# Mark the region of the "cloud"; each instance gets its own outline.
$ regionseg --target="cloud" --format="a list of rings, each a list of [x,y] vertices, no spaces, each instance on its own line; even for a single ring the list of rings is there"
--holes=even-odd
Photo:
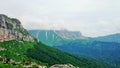
[[[9,16],[10,17],[14,17],[20,19],[22,23],[26,29],[65,29],[77,31],[81,31],[83,35],[88,36],[98,36],[115,33],[120,33],[120,29],[119,25],[120,19],[120,13],[119,15],[120,9],[119,9],[120,7],[119,0],[114,0],[116,1],[110,0],[73,0],[33,0],[35,1],[29,0],[1,0],[0,3],[0,12],[1,14],[5,14]]]

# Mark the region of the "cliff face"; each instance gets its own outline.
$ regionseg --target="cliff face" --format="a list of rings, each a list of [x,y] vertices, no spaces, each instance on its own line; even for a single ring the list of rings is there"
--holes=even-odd
[[[17,39],[16,40],[30,41],[34,41],[33,37],[26,31],[28,30],[25,30],[21,24],[22,23],[18,20],[13,18],[10,18],[4,15],[0,14],[0,42],[11,40]]]
[[[64,44],[71,41],[78,40],[88,39],[88,37],[83,36],[80,31],[76,31],[62,30],[29,30],[29,33],[34,36],[34,37],[38,39],[38,41],[40,41],[45,44],[51,46],[55,46]]]

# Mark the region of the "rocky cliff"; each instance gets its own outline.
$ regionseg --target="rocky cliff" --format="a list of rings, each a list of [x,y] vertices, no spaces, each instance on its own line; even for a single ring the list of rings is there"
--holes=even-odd
[[[11,40],[17,39],[16,40],[30,41],[34,41],[33,37],[28,33],[26,29],[24,29],[22,25],[21,24],[21,23],[18,19],[12,18],[7,17],[6,15],[0,14],[0,42]]]
[[[81,33],[80,31],[75,31],[63,30],[57,30],[59,31],[54,31],[57,35],[64,39],[72,40],[81,39],[86,39],[88,37],[84,37]]]
[[[29,30],[29,33],[34,36],[34,37],[38,39],[38,41],[40,41],[45,44],[50,46],[54,46],[63,44],[70,41],[79,40],[88,39],[88,37],[83,36],[80,31],[76,31],[62,30]]]

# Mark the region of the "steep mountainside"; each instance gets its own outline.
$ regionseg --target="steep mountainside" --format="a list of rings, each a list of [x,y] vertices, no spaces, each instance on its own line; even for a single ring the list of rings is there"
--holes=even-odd
[[[64,44],[64,42],[70,41],[78,39],[87,39],[87,37],[82,36],[82,35],[79,31],[75,31],[61,30],[29,30],[29,33],[33,35],[35,37],[40,41],[47,45],[53,46],[56,45],[60,44],[58,45],[63,44]]]
[[[29,33],[25,30],[21,24],[22,23],[18,20],[14,18],[10,18],[5,15],[1,14],[0,15],[0,42],[11,40],[15,39],[19,40],[30,41],[34,41],[33,38],[34,37],[31,37]]]

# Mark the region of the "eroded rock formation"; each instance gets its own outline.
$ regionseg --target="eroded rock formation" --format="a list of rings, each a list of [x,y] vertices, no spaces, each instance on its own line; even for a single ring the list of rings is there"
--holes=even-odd
[[[5,15],[1,14],[0,15],[0,42],[11,40],[18,39],[16,40],[30,41],[34,41],[33,37],[25,30],[21,24],[22,23],[18,20],[14,18],[10,18]]]

